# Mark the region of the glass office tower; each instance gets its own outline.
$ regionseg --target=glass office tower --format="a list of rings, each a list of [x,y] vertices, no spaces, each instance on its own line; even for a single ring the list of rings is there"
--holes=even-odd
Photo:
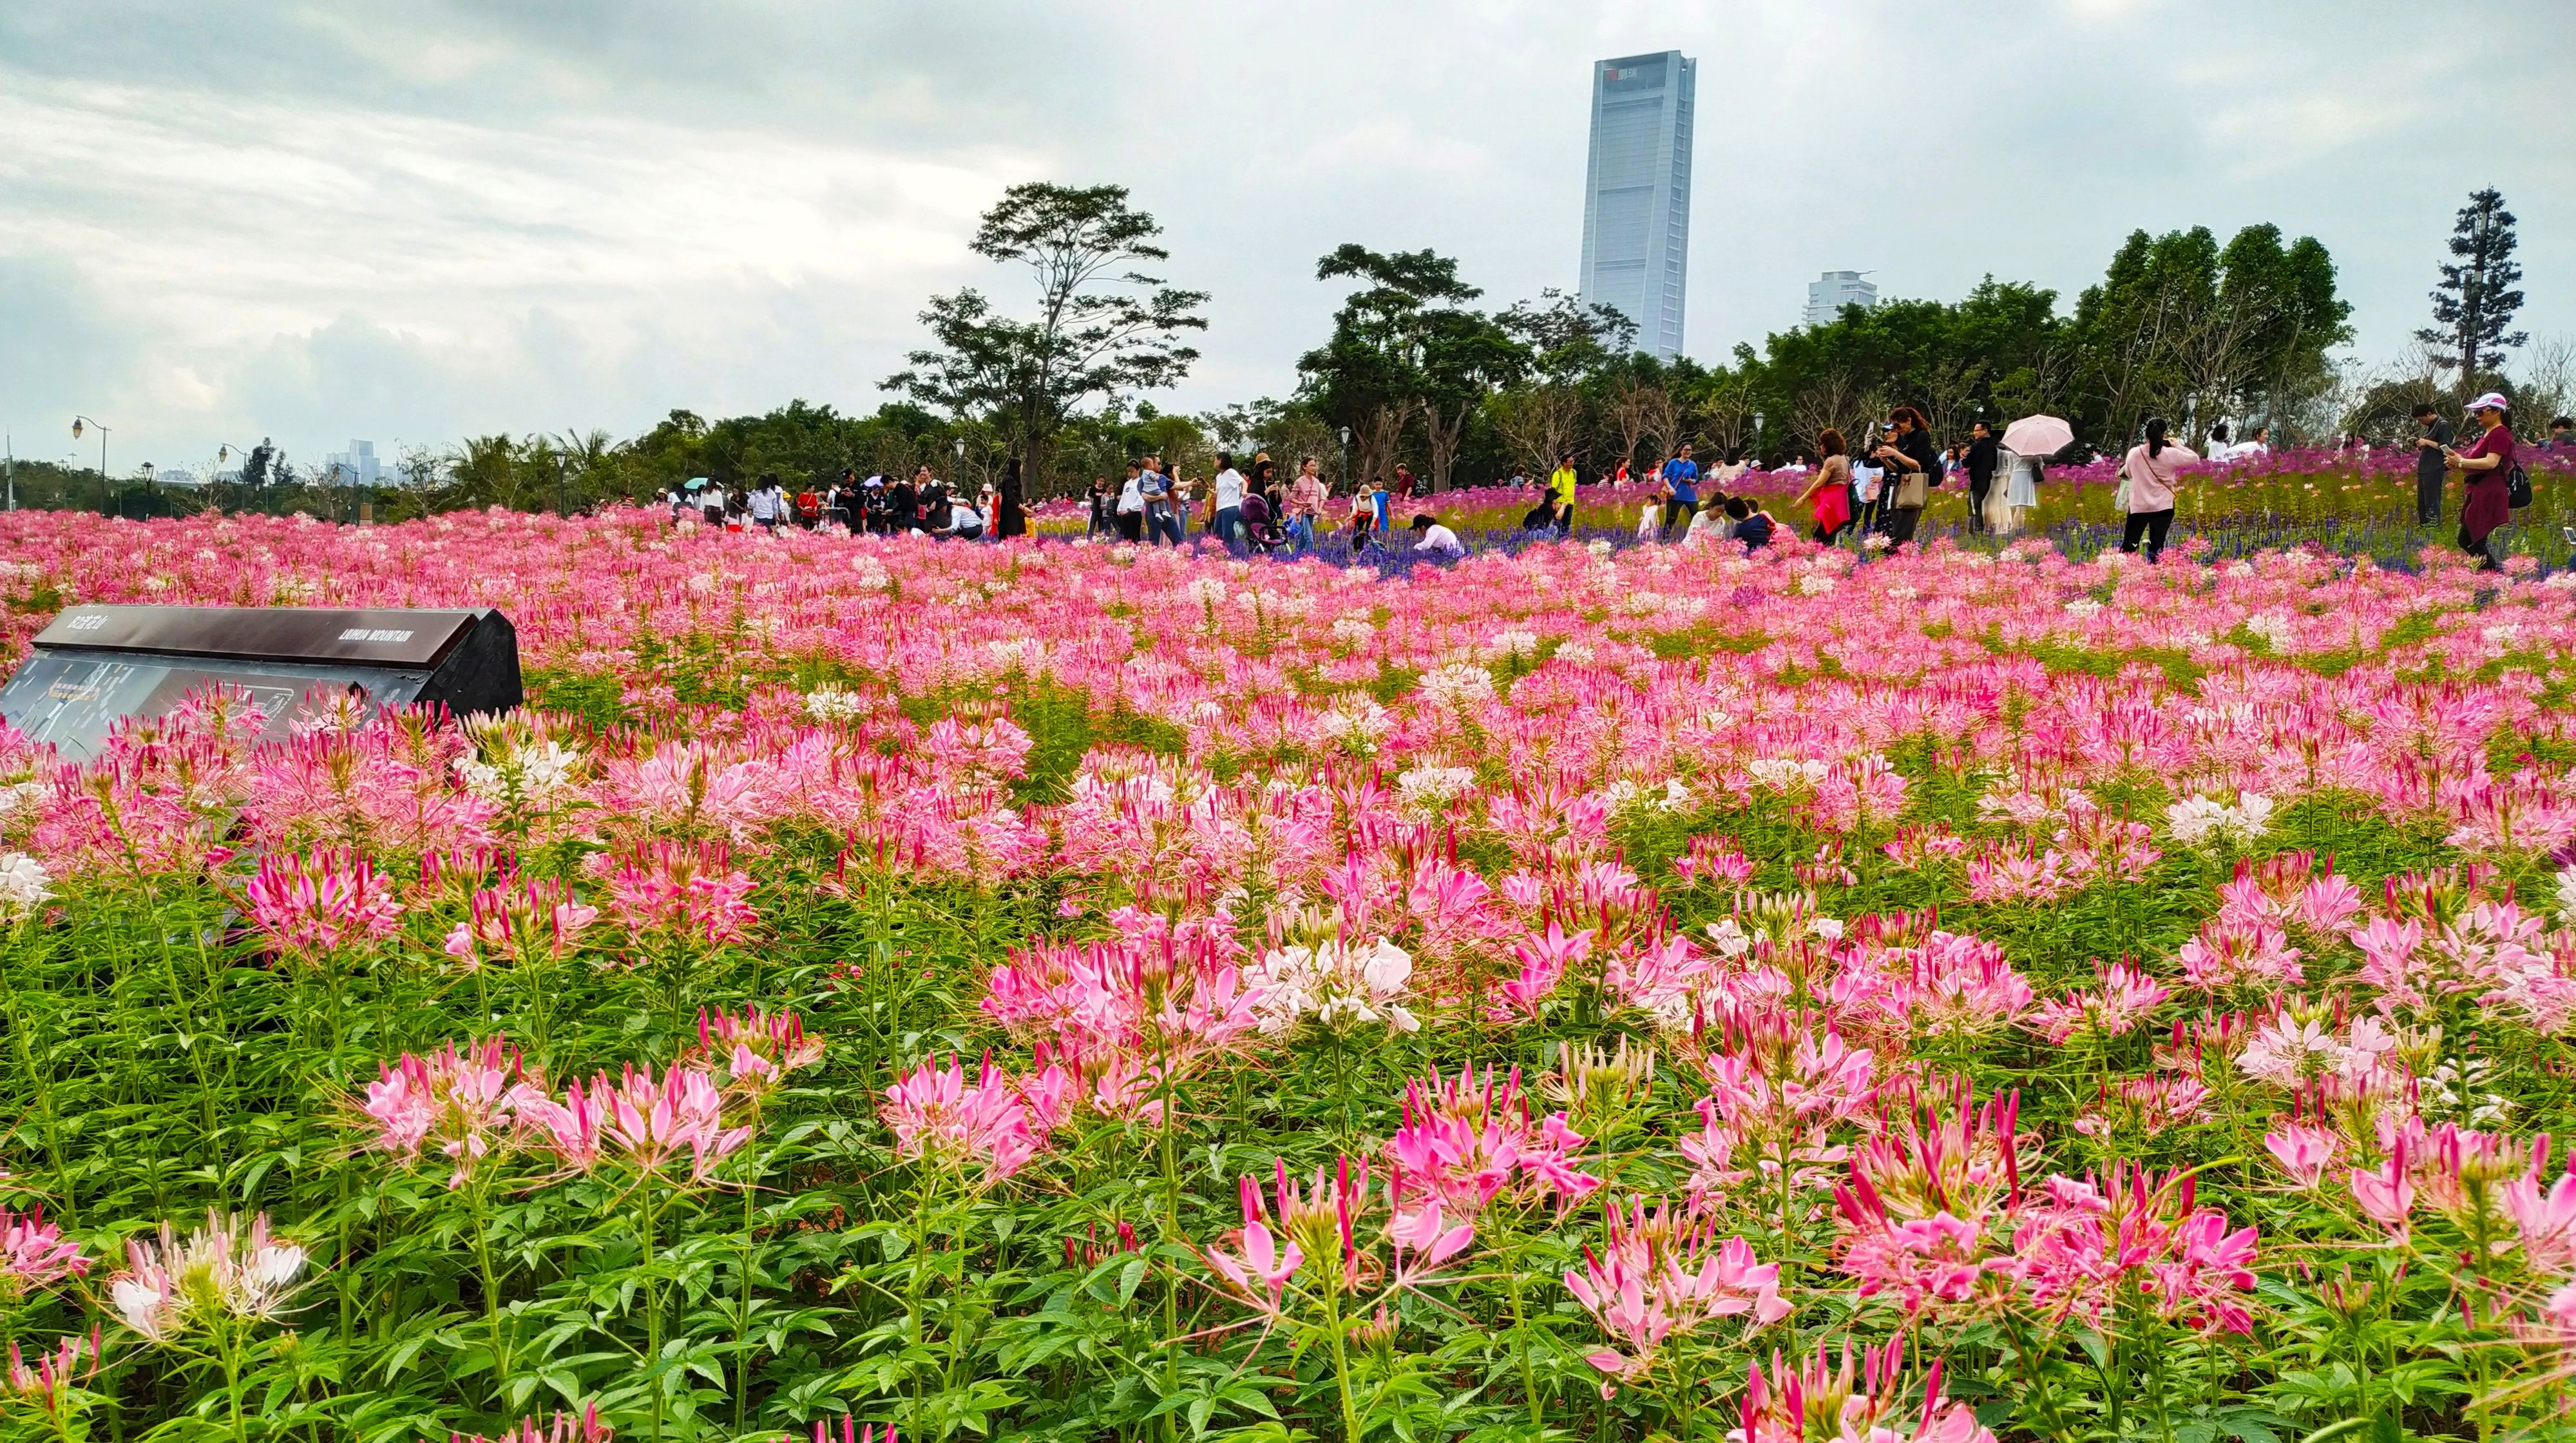
[[[1596,64],[1579,294],[1585,302],[1613,307],[1637,324],[1636,348],[1670,361],[1681,352],[1686,278],[1695,62],[1676,51],[1605,60]]]

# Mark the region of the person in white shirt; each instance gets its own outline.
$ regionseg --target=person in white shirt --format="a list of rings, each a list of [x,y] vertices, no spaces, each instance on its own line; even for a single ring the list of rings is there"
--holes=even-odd
[[[1695,548],[1708,542],[1727,539],[1730,520],[1723,508],[1723,504],[1716,496],[1702,500],[1680,541],[1684,548]]]
[[[774,532],[778,523],[781,492],[775,475],[764,475],[747,497],[747,507],[751,520],[765,531]]]
[[[935,537],[968,540],[979,540],[984,532],[984,516],[961,495],[951,497],[946,524],[929,533]]]
[[[1127,467],[1127,475],[1114,509],[1114,524],[1120,539],[1132,543],[1141,542],[1145,508],[1143,485],[1143,468],[1141,462],[1131,460]]]
[[[1464,556],[1463,544],[1453,530],[1439,523],[1429,513],[1420,513],[1411,518],[1410,526],[1418,538],[1411,550],[1443,560],[1453,560]]]
[[[1213,513],[1211,519],[1211,529],[1219,541],[1230,545],[1236,541],[1241,527],[1242,506],[1246,481],[1235,468],[1230,453],[1219,452],[1216,459],[1220,469],[1212,484]]]

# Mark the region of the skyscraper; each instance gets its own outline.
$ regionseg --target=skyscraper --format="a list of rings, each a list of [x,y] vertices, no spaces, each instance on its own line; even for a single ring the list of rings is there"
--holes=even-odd
[[[1681,352],[1688,237],[1695,61],[1675,51],[1600,61],[1595,67],[1580,296],[1585,303],[1611,306],[1637,323],[1636,348],[1670,361]]]
[[[1856,304],[1866,309],[1874,307],[1876,296],[1875,284],[1864,279],[1866,272],[1839,270],[1822,272],[1818,281],[1810,283],[1804,319],[1806,325],[1813,327],[1829,324],[1838,318],[1844,306]]]

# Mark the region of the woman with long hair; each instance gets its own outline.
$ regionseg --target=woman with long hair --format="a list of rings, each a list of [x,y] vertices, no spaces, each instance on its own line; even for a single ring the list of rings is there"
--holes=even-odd
[[[1815,541],[1826,545],[1833,544],[1851,520],[1850,497],[1851,474],[1847,443],[1839,430],[1829,427],[1819,434],[1817,441],[1823,460],[1810,483],[1793,504],[1804,504],[1814,499]]]
[[[1894,431],[1872,454],[1888,468],[1877,527],[1889,538],[1891,552],[1912,540],[1931,488],[1941,480],[1939,461],[1927,424],[1920,411],[1909,405],[1895,406],[1887,418]]]
[[[2144,440],[2128,452],[2120,471],[2127,484],[2128,510],[2121,549],[2123,553],[2137,554],[2143,537],[2147,563],[2154,564],[2162,552],[2175,512],[2178,469],[2199,459],[2189,448],[2167,440],[2168,422],[2162,417],[2149,417],[2144,424]]]

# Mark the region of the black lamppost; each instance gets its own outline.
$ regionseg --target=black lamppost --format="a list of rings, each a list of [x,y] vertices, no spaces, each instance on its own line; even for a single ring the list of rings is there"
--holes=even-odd
[[[101,452],[100,468],[103,496],[103,515],[109,514],[113,504],[113,490],[108,478],[107,463],[107,447],[110,428],[84,415],[76,415],[72,427],[72,436],[77,440],[82,436],[85,425],[95,429],[99,432]]]
[[[1339,427],[1339,438],[1341,446],[1341,478],[1347,486],[1351,484],[1349,474],[1349,450],[1352,437],[1352,430],[1347,424]]]

